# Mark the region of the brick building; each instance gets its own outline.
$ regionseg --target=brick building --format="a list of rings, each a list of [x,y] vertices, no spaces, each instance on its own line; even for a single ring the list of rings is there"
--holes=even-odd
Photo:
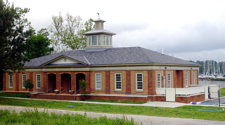
[[[37,58],[31,60],[24,65],[25,71],[21,72],[5,73],[4,76],[4,81],[3,88],[4,92],[28,92],[24,87],[24,80],[29,79],[34,83],[32,98],[61,99],[75,100],[79,98],[80,94],[79,80],[85,79],[88,83],[88,91],[90,94],[86,95],[88,99],[105,99],[141,101],[171,101],[186,102],[204,100],[204,94],[201,92],[197,92],[182,94],[175,92],[179,89],[184,89],[180,91],[187,91],[197,89],[190,86],[196,86],[198,83],[198,75],[199,65],[194,63],[139,47],[130,47],[112,48],[112,36],[116,34],[104,29],[104,20],[98,19],[93,22],[95,22],[95,29],[84,34],[87,36],[87,47],[83,50],[71,50]],[[60,94],[53,94],[56,89],[60,90]],[[74,90],[74,94],[67,94],[70,90]],[[171,99],[169,95],[173,96]]]

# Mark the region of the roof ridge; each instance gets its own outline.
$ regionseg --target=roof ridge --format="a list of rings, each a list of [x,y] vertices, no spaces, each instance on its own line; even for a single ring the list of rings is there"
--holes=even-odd
[[[142,55],[146,55],[145,56],[148,60],[150,62],[154,62],[148,57],[150,56],[147,56],[146,52],[145,52],[142,50],[146,48],[138,47],[137,48],[144,54]]]

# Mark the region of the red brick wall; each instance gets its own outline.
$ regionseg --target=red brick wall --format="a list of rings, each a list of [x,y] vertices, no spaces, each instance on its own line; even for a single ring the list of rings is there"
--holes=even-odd
[[[201,95],[192,96],[184,97],[176,97],[176,102],[180,102],[185,103],[195,102],[204,101],[205,99],[205,94],[201,94]]]
[[[131,93],[131,71],[126,71],[126,93]]]
[[[110,94],[110,84],[113,84],[111,83],[110,82],[110,71],[106,71],[105,75],[106,79],[105,77],[105,83],[106,87],[105,85],[106,91],[105,93],[108,94]],[[104,81],[103,80],[103,82],[104,82]]]

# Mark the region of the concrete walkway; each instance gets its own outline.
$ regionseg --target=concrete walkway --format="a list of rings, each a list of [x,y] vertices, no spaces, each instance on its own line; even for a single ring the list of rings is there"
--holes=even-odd
[[[135,122],[140,123],[141,121],[143,125],[225,125],[225,122],[218,121],[200,120],[194,119],[176,118],[158,117],[151,116],[135,115],[124,115],[120,114],[102,113],[91,112],[77,111],[63,110],[55,109],[51,109],[37,108],[37,110],[41,112],[46,111],[50,113],[63,114],[82,114],[82,116],[85,112],[87,116],[90,117],[98,117],[105,116],[109,118],[122,118],[125,116],[129,121],[132,117],[133,118]],[[13,111],[13,110],[17,112],[29,110],[34,110],[34,108],[25,107],[13,106],[4,106],[0,105],[0,109],[2,110],[6,110]],[[138,108],[137,109],[138,111]]]

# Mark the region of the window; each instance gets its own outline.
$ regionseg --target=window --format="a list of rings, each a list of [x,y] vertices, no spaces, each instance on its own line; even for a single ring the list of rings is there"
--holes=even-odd
[[[171,88],[171,75],[172,74],[168,73],[168,88]]]
[[[116,73],[115,76],[115,89],[117,90],[121,90],[122,86],[121,74],[120,73]]]
[[[196,76],[194,71],[192,74],[193,78],[192,79],[192,84],[195,85],[196,85]]]
[[[36,88],[41,88],[41,75],[40,74],[36,74]]]
[[[111,45],[111,36],[105,35],[104,36],[104,45]]]
[[[187,88],[188,86],[188,72],[186,72],[185,75],[185,84]]]
[[[161,88],[161,74],[159,72],[157,75],[157,84],[158,88]]]
[[[136,76],[136,89],[139,90],[143,90],[143,74],[141,73],[137,73]]]
[[[22,74],[22,88],[26,88],[25,87],[26,75],[27,74]]]
[[[9,88],[13,88],[13,74],[10,74],[8,75],[9,79]]]
[[[100,35],[92,35],[94,36],[89,36],[89,45],[94,45],[92,46],[99,45],[100,45]]]
[[[96,73],[95,76],[95,81],[96,89],[100,90],[102,86],[101,74],[100,73]]]

